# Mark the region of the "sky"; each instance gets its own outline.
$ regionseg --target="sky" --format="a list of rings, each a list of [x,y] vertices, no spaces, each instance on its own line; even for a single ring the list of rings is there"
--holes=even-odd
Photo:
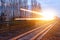
[[[56,15],[60,17],[60,0],[37,0],[41,5],[42,9],[46,9],[51,8],[55,10],[57,12]],[[29,0],[28,4],[32,4],[29,2],[32,0]],[[1,3],[0,2],[0,4],[1,4]]]
[[[57,12],[56,14],[59,18],[60,16],[60,0],[37,0],[41,5],[42,9],[52,8],[53,9]]]

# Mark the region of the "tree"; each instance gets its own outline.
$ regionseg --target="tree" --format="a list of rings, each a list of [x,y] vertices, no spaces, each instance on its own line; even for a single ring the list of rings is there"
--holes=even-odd
[[[40,3],[37,2],[37,0],[31,0],[31,2],[32,6],[30,7],[32,7],[31,10],[37,12],[41,12],[41,7]],[[40,15],[33,13],[31,14],[33,18],[39,17]]]

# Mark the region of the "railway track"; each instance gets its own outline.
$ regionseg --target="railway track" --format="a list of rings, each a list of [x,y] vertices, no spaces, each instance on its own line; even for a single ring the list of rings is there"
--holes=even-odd
[[[56,23],[57,22],[53,23],[55,22],[51,23],[45,24],[37,28],[24,33],[11,39],[9,40],[38,40],[42,39],[42,38],[48,31],[52,29],[52,28]]]

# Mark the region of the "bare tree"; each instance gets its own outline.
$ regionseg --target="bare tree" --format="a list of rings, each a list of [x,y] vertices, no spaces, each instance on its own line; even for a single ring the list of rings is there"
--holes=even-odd
[[[41,11],[41,7],[40,3],[37,2],[37,0],[31,0],[31,5],[32,3],[31,8],[32,11],[40,12]],[[40,15],[33,13],[31,14],[33,18],[39,17]]]

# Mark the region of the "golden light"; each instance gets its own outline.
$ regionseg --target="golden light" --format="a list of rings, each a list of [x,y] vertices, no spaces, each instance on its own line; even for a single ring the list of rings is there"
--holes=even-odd
[[[55,10],[51,9],[42,10],[42,12],[38,12],[30,10],[24,9],[25,8],[20,8],[20,10],[30,12],[36,14],[38,14],[43,17],[37,18],[22,18],[18,20],[53,20],[55,16],[55,12],[56,14]]]
[[[41,13],[39,12],[34,11],[22,8],[20,8],[20,10],[25,11],[32,13],[41,15]]]
[[[53,20],[55,16],[55,11],[51,9],[47,10],[43,10],[42,13],[42,15],[43,17],[39,19],[46,20]]]

